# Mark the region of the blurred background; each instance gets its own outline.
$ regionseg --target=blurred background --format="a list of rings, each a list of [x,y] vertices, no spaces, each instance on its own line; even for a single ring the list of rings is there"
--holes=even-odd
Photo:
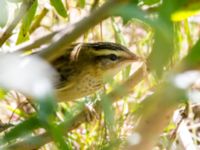
[[[43,150],[58,149],[90,149],[94,150],[105,149],[152,149],[159,150],[170,149],[174,150],[179,149],[200,149],[200,108],[199,104],[200,96],[199,90],[200,86],[200,75],[199,71],[200,55],[200,2],[196,0],[135,0],[129,1],[109,0],[5,0],[0,0],[0,117],[0,149],[39,149]],[[104,90],[96,93],[92,96],[84,97],[76,102],[57,103],[54,93],[52,78],[56,73],[52,66],[45,60],[39,57],[37,53],[52,48],[53,43],[58,43],[68,34],[68,42],[56,45],[51,54],[57,54],[56,49],[62,49],[64,45],[80,42],[115,42],[123,45],[143,59],[143,64],[135,63],[125,68],[106,84]],[[99,116],[89,120],[85,119],[85,105],[91,106]],[[118,92],[124,89],[125,93],[117,95]],[[91,16],[97,12],[98,16]],[[31,54],[36,52],[35,56]]]

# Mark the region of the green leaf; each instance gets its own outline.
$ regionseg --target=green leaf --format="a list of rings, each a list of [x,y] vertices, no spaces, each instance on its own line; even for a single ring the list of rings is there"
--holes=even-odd
[[[142,0],[143,3],[147,5],[152,5],[160,2],[162,0]]]
[[[0,27],[4,27],[7,23],[8,19],[8,9],[7,2],[4,0],[0,0]]]
[[[159,20],[156,23],[157,28],[155,28],[155,36],[154,34],[155,41],[153,45],[153,50],[149,57],[149,64],[151,69],[156,71],[157,75],[162,75],[162,71],[163,71],[165,64],[166,66],[172,56],[174,51],[173,40],[173,28],[172,24],[169,24],[163,21]]]
[[[178,10],[172,14],[171,19],[174,21],[181,21],[186,19],[192,16],[196,15],[200,13],[200,2],[197,2],[189,4],[187,6],[183,8]]]
[[[157,75],[162,75],[162,73],[165,68],[169,63],[175,51],[174,43],[173,24],[171,20],[171,15],[178,9],[185,4],[186,0],[181,1],[181,2],[177,0],[169,0],[167,1],[163,1],[163,3],[160,7],[158,13],[159,17],[153,22],[155,30],[155,41],[153,46],[153,50],[149,58],[150,67],[151,69],[156,71]]]
[[[65,18],[67,17],[67,13],[65,7],[62,2],[61,0],[50,0],[51,5],[53,6],[59,15]]]
[[[32,22],[36,13],[36,11],[38,4],[37,0],[35,0],[35,1],[30,8],[27,13],[24,17],[22,23],[19,34],[18,33],[18,38],[16,43],[19,44],[29,39],[29,30]]]
[[[9,131],[6,133],[1,142],[8,142],[15,139],[22,137],[29,134],[35,130],[36,129],[40,127],[40,124],[37,118],[36,117],[32,117],[24,121],[17,125]]]
[[[6,96],[7,92],[5,90],[1,89],[0,90],[0,99],[2,99]]]
[[[14,108],[9,105],[5,105],[7,109],[11,111],[12,112],[14,112],[12,113],[21,117],[26,118],[30,117],[30,114],[28,114],[22,110]]]
[[[178,0],[164,0],[162,4],[159,8],[159,11],[158,12],[161,17],[165,19],[171,20],[171,15],[178,10],[184,6],[188,0],[180,0],[182,1]]]
[[[157,74],[161,75],[163,68],[166,65],[173,53],[173,36],[172,38],[173,28],[172,23],[171,23],[168,15],[162,15],[156,19],[155,20],[151,20],[150,17],[148,19],[148,14],[147,14],[136,6],[137,5],[122,5],[115,9],[114,12],[115,13],[122,16],[125,21],[127,21],[133,18],[135,18],[139,19],[144,22],[148,24],[152,27],[155,32],[154,36],[155,40],[153,47],[153,50],[151,54],[148,62],[150,66],[151,69],[156,71],[158,73]]]
[[[13,3],[19,3],[23,1],[24,0],[6,0]]]
[[[199,68],[200,60],[200,38],[196,43],[191,49],[189,52],[189,53],[184,60],[184,64],[183,65],[185,66],[182,66],[186,69],[188,69]]]
[[[77,5],[82,8],[84,8],[86,3],[85,0],[78,0]]]

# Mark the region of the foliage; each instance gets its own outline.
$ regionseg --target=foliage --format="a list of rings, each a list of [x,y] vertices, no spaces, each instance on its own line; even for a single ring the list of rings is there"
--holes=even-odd
[[[184,145],[183,132],[190,141],[190,147],[199,147],[199,139],[197,136],[199,133],[199,127],[188,127],[185,122],[192,124],[198,125],[199,119],[199,99],[198,95],[199,91],[199,83],[195,81],[199,78],[200,47],[199,32],[199,10],[200,12],[199,2],[195,0],[148,0],[130,1],[112,0],[108,1],[100,0],[89,1],[89,0],[66,1],[58,0],[42,1],[32,0],[0,0],[0,14],[4,14],[0,18],[0,51],[21,51],[26,55],[40,51],[39,55],[48,61],[57,56],[62,54],[64,49],[72,43],[77,42],[111,41],[127,46],[132,51],[141,57],[145,63],[145,68],[140,68],[133,74],[137,65],[128,66],[106,85],[104,91],[98,92],[94,96],[82,98],[77,104],[73,102],[56,104],[56,98],[51,92],[43,97],[35,97],[35,101],[30,101],[28,96],[26,97],[13,89],[0,89],[1,106],[2,111],[0,126],[3,128],[0,140],[1,145],[0,149],[34,149],[42,147],[41,149],[50,149],[54,148],[61,149],[151,149],[156,146],[159,149],[177,149]],[[99,115],[97,119],[87,122],[85,105],[92,105]],[[185,73],[189,70],[196,70],[195,74],[186,77]],[[174,120],[171,119],[175,111]],[[53,140],[53,144],[46,144]],[[138,137],[139,133],[139,142],[137,143]],[[87,12],[88,16],[84,17]],[[118,83],[123,80],[122,84]],[[191,133],[189,128],[193,130]]]

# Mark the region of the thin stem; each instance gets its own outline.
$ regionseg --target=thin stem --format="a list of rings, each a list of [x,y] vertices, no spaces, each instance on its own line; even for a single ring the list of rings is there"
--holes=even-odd
[[[4,44],[7,39],[12,35],[12,32],[17,25],[24,16],[25,16],[29,9],[35,1],[36,0],[28,0],[30,1],[25,1],[22,3],[18,13],[14,18],[12,22],[10,24],[5,30],[1,36],[0,37],[0,47]]]
[[[43,8],[41,12],[37,17],[33,24],[32,25],[29,32],[32,33],[33,32],[40,26],[41,22],[48,12],[49,10],[47,8]]]
[[[118,3],[123,1],[115,0],[110,0],[97,9],[95,10],[88,16],[74,24],[73,24],[69,27],[65,29],[55,38],[54,39],[50,45],[44,48],[42,48],[38,51],[41,51],[40,56],[41,56],[46,59],[46,60],[51,61],[62,55],[64,52],[65,48],[74,41],[81,35],[85,33],[92,27],[93,27],[103,20],[110,16],[111,15],[110,13],[112,9],[113,8],[118,5],[120,4]]]

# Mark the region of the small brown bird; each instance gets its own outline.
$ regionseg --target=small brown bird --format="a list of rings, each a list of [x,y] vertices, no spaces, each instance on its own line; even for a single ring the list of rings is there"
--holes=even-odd
[[[69,47],[66,51],[65,55],[61,56],[51,63],[58,72],[59,76],[59,80],[56,86],[56,94],[59,101],[70,101],[86,96],[90,95],[102,88],[105,83],[107,77],[112,77],[115,75],[121,70],[128,65],[134,62],[138,61],[138,57],[127,49],[127,48],[119,44],[107,42],[99,42],[95,43],[84,43],[74,44]]]

